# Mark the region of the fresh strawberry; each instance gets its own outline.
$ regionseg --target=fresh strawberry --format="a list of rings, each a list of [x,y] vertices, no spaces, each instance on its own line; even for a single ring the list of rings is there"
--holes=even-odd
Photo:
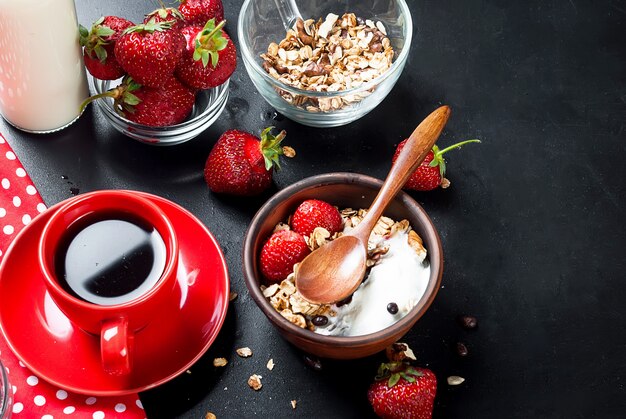
[[[151,12],[146,15],[143,21],[144,24],[151,22],[149,21],[160,22],[172,22],[173,24],[172,29],[179,29],[183,27],[186,23],[183,15],[178,9],[170,7],[163,6]]]
[[[182,0],[179,9],[189,24],[194,24],[204,26],[207,21],[214,18],[218,23],[224,20],[224,8],[221,0]]]
[[[273,127],[269,127],[262,131],[261,139],[249,133],[237,130],[229,130],[222,134],[212,149],[207,159],[204,171],[205,180],[212,192],[248,196],[259,194],[270,186],[272,179],[273,166],[279,167],[279,155],[293,156],[293,150],[287,146],[281,148],[280,144],[286,134],[284,130],[274,137],[270,132]]]
[[[273,233],[261,249],[260,258],[260,269],[268,284],[280,282],[293,272],[293,265],[300,262],[311,252],[305,241],[302,235],[291,230],[280,230]]]
[[[302,202],[297,208],[291,218],[291,228],[295,231],[306,236],[310,235],[316,227],[324,227],[331,235],[341,230],[343,223],[342,217],[336,207],[324,201],[314,199],[310,199]]]
[[[440,186],[446,189],[450,184],[449,180],[445,178],[446,165],[443,154],[453,149],[459,148],[468,143],[480,143],[480,140],[473,139],[461,142],[453,145],[441,150],[435,144],[430,152],[429,151],[421,165],[415,170],[403,188],[419,191],[429,191],[435,189]],[[391,162],[395,162],[400,152],[403,148],[408,139],[405,139],[397,147]]]
[[[138,83],[148,87],[160,87],[170,79],[182,54],[184,45],[184,39],[179,30],[171,29],[172,21],[162,22],[151,20],[147,23],[138,25],[128,28],[118,40],[115,47],[115,55],[123,69]]]
[[[106,16],[99,19],[93,23],[91,30],[79,25],[80,43],[84,48],[84,62],[87,69],[94,77],[103,80],[114,80],[122,77],[125,73],[119,64],[114,54],[115,43],[124,30],[134,25],[131,21],[115,16]]]
[[[186,26],[181,31],[186,40],[186,47],[176,69],[176,76],[189,86],[199,89],[206,89],[218,86],[225,82],[233,73],[236,67],[236,49],[233,42],[222,28],[225,21],[220,22],[216,27],[215,20],[211,19],[203,26]]]
[[[144,87],[137,83],[129,77],[125,77],[119,86],[101,94],[93,96],[83,103],[83,107],[92,101],[102,98],[110,97],[114,99],[114,106],[118,114],[134,122],[149,126],[168,126],[180,123],[191,113],[195,100],[195,92],[180,82],[175,77],[170,76],[163,86],[159,88]]]
[[[436,377],[432,371],[426,368],[412,367],[408,363],[400,361],[385,363],[380,366],[376,380],[370,387],[367,394],[369,401],[377,415],[382,418],[391,419],[425,419],[432,418],[432,414],[437,385]]]

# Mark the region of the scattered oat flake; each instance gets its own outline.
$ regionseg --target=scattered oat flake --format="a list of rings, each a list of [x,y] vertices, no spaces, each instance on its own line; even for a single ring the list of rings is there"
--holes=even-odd
[[[270,359],[267,364],[267,369],[271,371],[272,370],[273,370],[275,364],[274,363],[273,359]]]
[[[291,405],[293,409],[296,409],[296,405],[297,401],[295,400],[291,400]]]
[[[217,419],[217,416],[211,412],[207,412],[205,416],[205,419]]]
[[[229,297],[229,301],[231,302],[238,298],[238,293],[234,292],[230,292]]]
[[[248,384],[253,390],[257,391],[261,389],[262,387],[261,379],[262,377],[261,375],[253,374],[248,380]]]
[[[226,366],[228,362],[226,358],[215,358],[213,361],[213,366],[216,367],[221,367]]]
[[[406,357],[411,359],[415,361],[416,359],[416,357],[413,351],[409,346],[409,345],[405,343],[401,343],[405,345],[406,345],[406,349],[404,350],[404,354]]]
[[[237,354],[241,357],[246,358],[252,356],[253,353],[249,347],[244,347],[236,350]]]
[[[292,158],[296,156],[296,154],[295,150],[291,147],[287,146],[283,146],[283,153],[285,157]]]
[[[462,384],[465,380],[463,377],[457,376],[450,376],[447,378],[447,382],[448,384],[453,386]]]

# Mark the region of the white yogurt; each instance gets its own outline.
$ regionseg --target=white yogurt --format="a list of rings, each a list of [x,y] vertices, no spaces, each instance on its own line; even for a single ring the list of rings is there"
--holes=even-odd
[[[74,121],[79,115],[80,103],[89,96],[79,40],[77,19],[73,0],[0,0],[0,113],[8,122],[21,129],[36,132],[47,132],[62,128]]]
[[[393,324],[410,312],[417,304],[424,294],[430,277],[430,267],[423,255],[419,256],[408,243],[406,232],[398,233],[387,239],[381,239],[381,243],[389,247],[389,251],[385,254],[380,262],[372,268],[366,280],[354,293],[350,303],[340,307],[332,306],[337,316],[329,316],[329,322],[327,326],[315,328],[315,332],[326,335],[351,336],[357,336],[377,332]],[[389,313],[387,309],[388,304],[393,302],[397,304],[399,311],[394,315]]]

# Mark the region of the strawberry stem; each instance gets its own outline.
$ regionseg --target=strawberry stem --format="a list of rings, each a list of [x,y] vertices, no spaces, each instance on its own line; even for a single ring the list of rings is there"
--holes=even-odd
[[[82,113],[87,106],[92,102],[99,99],[109,97],[115,99],[120,96],[119,89],[120,88],[110,89],[109,91],[94,95],[89,97],[81,103],[79,112]]]
[[[480,143],[481,141],[477,139],[470,139],[472,140],[468,140],[460,142],[445,148],[446,149],[440,150],[436,153],[438,155],[442,155],[450,150],[459,148],[466,144],[471,143]]]

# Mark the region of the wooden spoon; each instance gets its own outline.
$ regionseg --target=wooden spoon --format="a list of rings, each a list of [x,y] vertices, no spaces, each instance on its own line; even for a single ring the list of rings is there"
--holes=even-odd
[[[441,106],[421,122],[411,135],[390,170],[386,179],[363,220],[350,232],[326,244],[310,254],[299,264],[295,272],[295,284],[302,297],[313,303],[332,303],[343,300],[356,290],[364,278],[366,267],[368,240],[372,230],[388,205],[404,185],[414,170],[419,166],[433,146],[449,118],[450,110],[449,106]]]

